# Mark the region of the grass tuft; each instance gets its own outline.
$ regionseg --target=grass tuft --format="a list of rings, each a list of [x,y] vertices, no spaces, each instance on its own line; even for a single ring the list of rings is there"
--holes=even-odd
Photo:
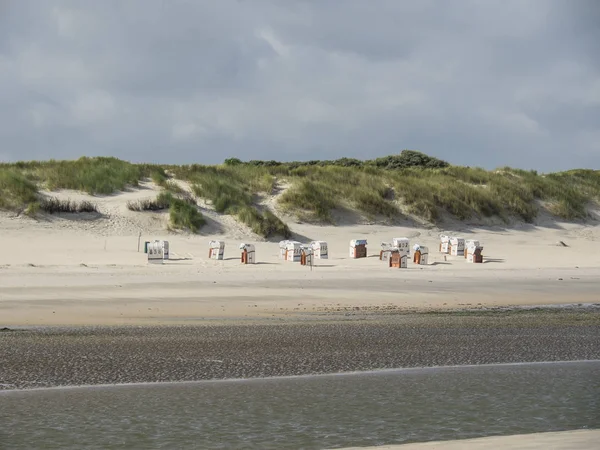
[[[206,222],[204,218],[195,205],[192,205],[184,200],[174,197],[173,196],[169,209],[170,227],[176,229],[188,230],[196,234],[199,230]]]
[[[240,209],[237,214],[237,218],[251,228],[253,232],[264,237],[281,236],[286,239],[290,238],[292,234],[287,224],[283,222],[269,210],[267,210],[262,213],[254,207],[246,206]]]
[[[97,205],[89,201],[81,201],[79,202],[68,199],[59,199],[55,197],[50,197],[48,198],[44,198],[38,202],[39,208],[40,209],[45,212],[51,214],[68,213],[66,214],[85,213],[98,213]]]
[[[196,233],[206,222],[198,208],[195,199],[188,193],[182,190],[180,194],[175,194],[169,191],[163,191],[157,195],[155,199],[146,199],[135,201],[131,201],[127,203],[127,208],[132,211],[140,212],[147,211],[156,211],[169,210],[169,228],[187,230]]]
[[[135,201],[127,201],[127,208],[132,211],[140,212],[147,211],[158,211],[165,210],[169,208],[171,203],[170,198],[166,198],[159,194],[156,198],[152,199],[143,199]]]

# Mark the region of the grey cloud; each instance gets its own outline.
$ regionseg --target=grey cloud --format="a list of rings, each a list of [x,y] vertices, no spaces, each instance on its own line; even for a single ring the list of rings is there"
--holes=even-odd
[[[505,164],[551,171],[581,166],[600,168],[600,69],[598,57],[600,8],[594,0],[564,2],[559,0],[461,1],[424,0],[417,2],[390,0],[300,0],[284,2],[273,0],[151,0],[64,1],[4,0],[0,5],[0,134],[3,144],[1,159],[74,158],[84,155],[111,155],[137,161],[218,163],[230,155],[246,159],[306,159],[347,157],[372,158],[412,147],[454,162],[491,168]]]

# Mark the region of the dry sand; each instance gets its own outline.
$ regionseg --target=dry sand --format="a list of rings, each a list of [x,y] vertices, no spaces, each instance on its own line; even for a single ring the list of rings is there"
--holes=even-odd
[[[445,441],[374,447],[360,447],[361,450],[424,450],[428,449],[453,450],[471,449],[476,450],[500,449],[515,450],[536,450],[540,449],[557,450],[586,450],[596,448],[600,435],[600,430],[578,430],[573,431],[541,433],[507,436],[497,436],[465,440]],[[354,450],[350,448],[345,450]]]
[[[166,213],[134,213],[126,209],[126,201],[155,196],[157,190],[150,183],[141,189],[113,196],[92,198],[102,213],[101,217],[50,216],[36,220],[0,212],[3,247],[0,253],[0,325],[166,324],[214,319],[293,317],[302,314],[318,314],[329,311],[382,311],[448,308],[473,308],[598,302],[598,275],[600,271],[600,227],[597,223],[563,224],[547,221],[539,225],[508,229],[500,228],[472,229],[457,223],[447,229],[361,224],[330,227],[291,223],[295,238],[301,241],[326,240],[329,244],[330,260],[318,260],[312,269],[278,259],[278,244],[259,238],[231,217],[218,215],[207,206],[202,211],[210,223],[199,235],[166,232]],[[430,264],[425,266],[410,265],[404,270],[386,268],[378,259],[379,243],[403,236],[430,247]],[[468,264],[463,257],[446,257],[437,251],[439,233],[454,233],[480,240],[484,248],[484,264]],[[154,239],[169,239],[172,259],[163,265],[148,265],[142,242]],[[367,238],[370,258],[353,260],[348,257],[348,242],[354,238]],[[256,244],[258,265],[240,265],[238,246],[242,241]],[[208,260],[208,242],[212,239],[226,240],[225,261]],[[87,199],[91,197],[75,192],[52,193],[62,198]],[[141,236],[141,248],[138,252],[139,232]],[[569,247],[556,245],[561,240]]]
[[[290,223],[297,241],[326,240],[329,244],[330,260],[318,260],[312,269],[278,259],[278,243],[263,240],[228,216],[221,216],[202,203],[208,224],[199,235],[166,232],[167,214],[128,212],[126,202],[156,196],[156,188],[148,183],[141,189],[117,195],[90,199],[98,204],[102,216],[50,216],[36,220],[0,212],[3,245],[0,254],[0,328],[33,325],[163,325],[226,322],[244,318],[244,323],[304,319],[335,318],[373,313],[379,316],[400,311],[579,304],[600,304],[598,293],[600,268],[600,227],[599,223],[563,224],[544,219],[538,226],[471,228],[455,222],[442,229],[405,223],[400,226],[343,222],[337,228]],[[600,436],[600,431],[585,431],[553,433],[378,447],[382,449],[440,448],[593,449]],[[429,266],[411,265],[404,270],[386,268],[377,258],[380,242],[404,236],[431,249]],[[484,264],[468,264],[463,257],[447,257],[436,251],[441,233],[481,240],[484,247]],[[51,367],[55,377],[62,375],[50,362],[75,347],[58,342],[58,351],[45,351],[54,341],[46,336],[14,359],[22,364],[28,354],[36,370]],[[141,232],[141,249],[145,240],[167,239],[170,243],[172,259],[163,265],[148,265],[144,253],[137,248]],[[537,349],[539,358],[525,355],[514,357],[515,346],[504,345],[516,360],[552,360],[541,350],[548,347],[546,328],[542,328],[537,347],[519,337],[526,347]],[[348,241],[365,237],[369,243],[369,258],[353,260],[348,257]],[[255,243],[259,264],[246,266],[239,264],[239,242]],[[580,355],[574,349],[581,347],[582,357],[589,357],[590,341],[578,338],[559,341],[566,346],[567,358]],[[108,370],[100,369],[73,383],[129,380]],[[225,261],[208,260],[208,242],[213,239],[226,240]],[[320,350],[313,359],[314,372],[344,369],[344,359],[334,368],[318,366],[321,358],[331,365],[331,357]],[[456,348],[465,348],[467,363],[484,363],[468,352],[481,343],[458,346],[449,341],[449,354],[456,358]],[[369,356],[368,363],[379,367],[411,365],[405,362],[381,360]],[[59,192],[51,195],[81,200],[91,198],[76,192]],[[198,375],[181,369],[183,374],[169,375],[168,379],[198,379]],[[125,348],[127,356],[132,354],[126,340],[108,340]],[[174,344],[180,351],[185,337],[178,331]],[[581,332],[582,326],[565,326],[562,333]],[[15,383],[25,383],[28,378],[15,370]],[[90,350],[84,345],[74,353],[75,360]],[[503,361],[499,351],[489,351],[492,361]],[[172,343],[163,336],[156,342],[167,347]],[[241,376],[270,375],[248,371]],[[434,342],[436,335],[419,334]],[[502,339],[492,339],[495,346],[503,345]],[[304,350],[298,359],[312,356]],[[49,363],[40,366],[41,357],[46,357]],[[16,339],[6,332],[5,340]],[[164,350],[163,356],[178,353]],[[562,240],[568,247],[556,245]],[[356,365],[356,356],[349,359]]]

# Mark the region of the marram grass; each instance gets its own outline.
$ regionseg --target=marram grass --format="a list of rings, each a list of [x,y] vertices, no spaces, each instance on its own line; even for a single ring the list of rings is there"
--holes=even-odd
[[[367,217],[392,219],[408,213],[431,222],[438,222],[448,215],[465,221],[496,217],[508,222],[511,218],[533,223],[542,209],[563,220],[578,220],[587,218],[589,207],[600,199],[600,170],[576,170],[547,174],[504,167],[493,171],[476,168],[454,166],[418,152],[405,151],[400,154],[368,161],[345,158],[333,161],[280,162],[274,161],[242,161],[231,157],[222,165],[209,166],[196,164],[180,166],[134,164],[114,158],[83,158],[73,161],[22,162],[0,165],[0,209],[35,210],[35,203],[39,201],[38,189],[75,189],[95,195],[107,195],[137,186],[141,180],[151,179],[175,200],[164,197],[128,205],[132,210],[152,210],[169,208],[172,226],[198,230],[203,221],[198,210],[171,177],[189,182],[194,194],[210,203],[217,212],[232,215],[262,236],[290,236],[289,227],[263,205],[263,198],[287,189],[278,198],[279,209],[309,221],[333,223],[334,211],[341,208],[355,209]]]

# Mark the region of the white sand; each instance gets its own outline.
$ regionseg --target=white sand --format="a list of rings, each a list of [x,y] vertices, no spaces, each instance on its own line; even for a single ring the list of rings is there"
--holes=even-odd
[[[600,430],[578,430],[574,431],[529,434],[508,436],[498,436],[465,440],[449,441],[441,441],[400,445],[396,445],[373,447],[360,447],[360,450],[419,450],[423,449],[456,450],[468,449],[479,450],[487,449],[534,450],[542,449],[553,450],[589,450],[597,447],[600,439]],[[352,450],[355,448],[349,448],[345,450]]]
[[[290,223],[297,240],[327,240],[329,245],[330,260],[317,260],[314,269],[278,260],[278,244],[260,239],[229,216],[220,216],[207,208],[202,211],[210,222],[200,235],[166,232],[166,213],[134,213],[127,210],[126,201],[155,196],[155,188],[148,184],[142,189],[110,197],[94,198],[105,216],[87,219],[50,216],[37,221],[1,212],[2,248],[0,255],[0,326],[48,324],[113,324],[186,323],[223,318],[289,317],[296,314],[334,309],[379,308],[401,308],[412,309],[589,303],[598,302],[598,275],[600,271],[600,227],[597,223],[579,224],[557,224],[549,221],[541,226],[524,226],[519,229],[462,229],[457,225],[447,230],[377,225],[351,225],[327,227]],[[430,264],[401,270],[388,268],[377,258],[380,242],[403,236],[430,247]],[[468,264],[463,257],[446,257],[437,251],[440,233],[451,233],[480,240],[484,248],[484,264]],[[155,239],[169,239],[172,259],[161,266],[148,265],[142,242]],[[352,238],[367,238],[370,258],[353,260],[348,257],[348,244]],[[241,241],[255,243],[259,265],[240,265],[238,245]],[[208,242],[212,239],[226,240],[225,261],[208,260]],[[90,197],[72,191],[52,195],[81,199]],[[138,249],[138,233],[142,232],[140,253]],[[556,246],[557,241],[564,241],[569,247]]]

